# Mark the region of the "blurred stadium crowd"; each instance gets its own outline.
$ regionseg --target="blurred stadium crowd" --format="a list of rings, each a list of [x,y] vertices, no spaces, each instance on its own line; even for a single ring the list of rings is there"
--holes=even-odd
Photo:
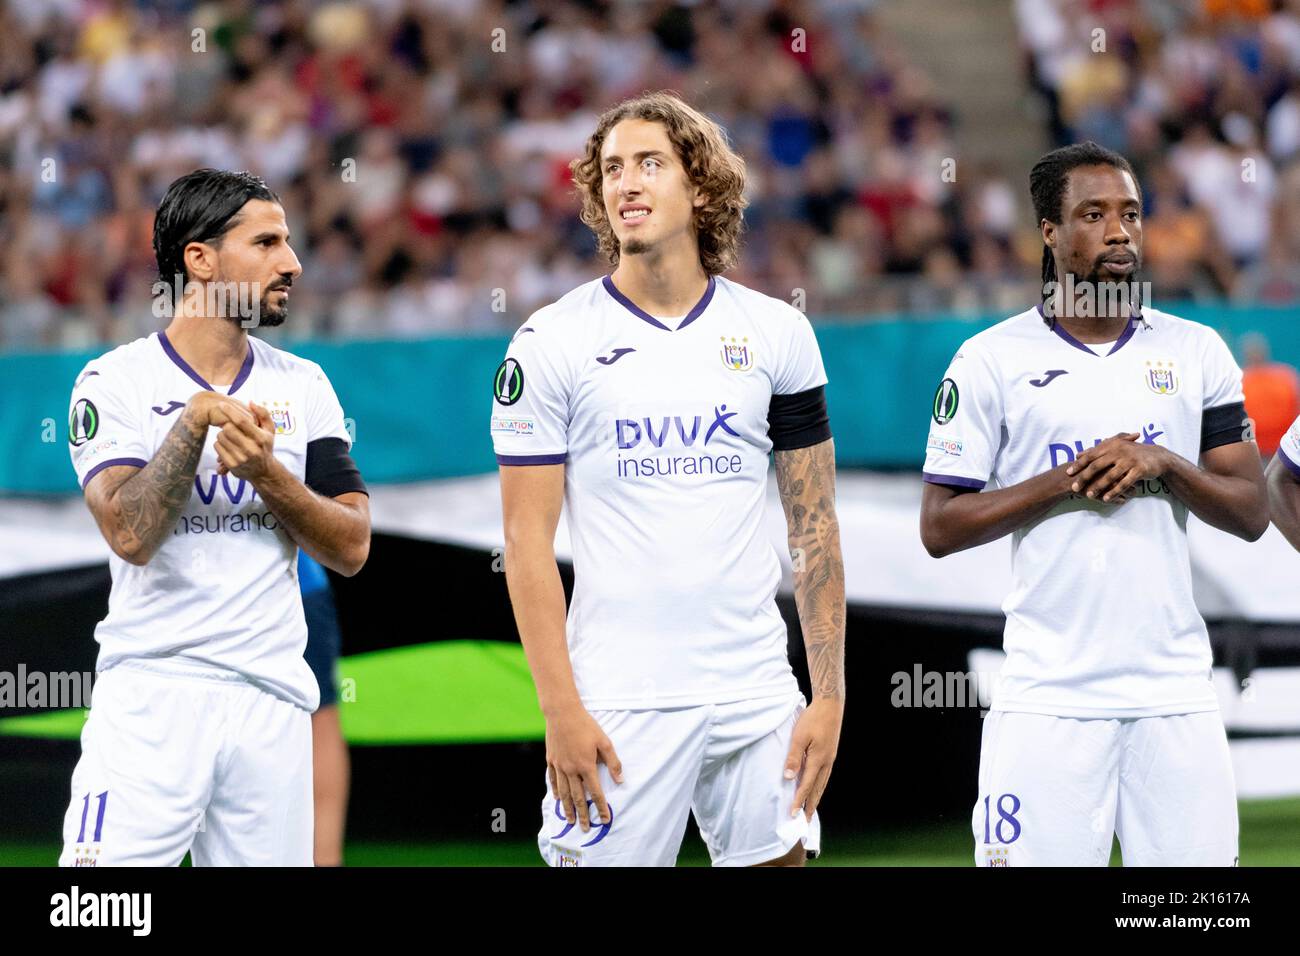
[[[941,175],[944,159],[958,156],[959,115],[883,30],[875,0],[697,3],[542,0],[264,0],[6,0],[0,26],[0,348],[23,349],[123,341],[153,330],[151,214],[170,180],[200,165],[254,170],[283,196],[304,270],[286,334],[376,337],[499,331],[606,268],[577,212],[567,170],[604,108],[643,89],[674,88],[722,123],[749,164],[748,233],[737,280],[786,298],[802,287],[812,313],[1018,310],[1034,298],[1039,250],[1021,169],[965,168],[955,183]],[[1300,301],[1300,3],[1260,0],[1014,0],[1028,87],[1041,99],[1045,145],[1091,137],[1131,156],[1146,188],[1148,258],[1158,297]],[[1092,53],[1097,27],[1105,28],[1107,56]],[[1011,47],[971,55],[1015,57]]]
[[[1145,232],[1147,272],[1159,297],[1204,300],[1227,294],[1240,301],[1278,304],[1300,301],[1300,1],[1277,0],[1016,0],[1017,19],[1030,83],[1047,104],[1052,137],[1057,144],[1091,138],[1124,154],[1135,166],[1145,191]],[[1098,38],[1112,55],[1094,55]]]

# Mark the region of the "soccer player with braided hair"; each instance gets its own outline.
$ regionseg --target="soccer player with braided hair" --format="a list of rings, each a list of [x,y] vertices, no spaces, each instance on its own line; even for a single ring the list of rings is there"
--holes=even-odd
[[[935,394],[924,471],[920,537],[931,556],[940,557],[1011,535],[1013,587],[1004,604],[1006,657],[983,728],[979,788],[971,823],[979,865],[1106,865],[1117,834],[1126,865],[1231,865],[1236,861],[1238,825],[1232,768],[1214,686],[1208,632],[1193,599],[1187,537],[1189,515],[1246,540],[1257,540],[1268,524],[1262,469],[1242,400],[1242,372],[1214,330],[1151,307],[1138,279],[1142,250],[1142,198],[1129,162],[1092,142],[1051,151],[1032,168],[1031,194],[1044,246],[1042,302],[967,339],[956,353]]]

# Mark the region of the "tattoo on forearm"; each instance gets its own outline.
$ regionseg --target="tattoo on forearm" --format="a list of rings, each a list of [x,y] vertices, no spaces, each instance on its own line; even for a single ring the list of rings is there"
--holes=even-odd
[[[118,520],[116,532],[118,545],[124,550],[152,554],[174,526],[192,493],[193,480],[206,439],[207,427],[192,425],[183,412],[149,463],[120,486],[116,493]]]
[[[845,583],[835,502],[834,443],[829,440],[812,447],[775,453],[775,461],[779,492],[787,520],[794,573],[795,596],[803,631],[813,692],[817,696],[843,699],[845,692]]]

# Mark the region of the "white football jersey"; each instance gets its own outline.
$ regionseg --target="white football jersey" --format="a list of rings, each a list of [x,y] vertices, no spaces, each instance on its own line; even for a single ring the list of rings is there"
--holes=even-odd
[[[1155,716],[1217,709],[1208,632],[1194,602],[1186,530],[1189,511],[1160,478],[1135,485],[1126,504],[1106,504],[1076,494],[1012,534],[1013,590],[1004,602],[1006,659],[992,704],[993,709],[1079,717]],[[1105,348],[1081,344],[1058,324],[1052,329],[1034,308],[977,334],[962,344],[935,395],[925,462],[925,480],[969,488],[1008,487],[1050,470],[1119,432],[1139,432],[1141,442],[1158,444],[1196,464],[1202,453],[1202,411],[1243,402],[1241,371],[1220,336],[1208,327],[1147,307],[1116,342]]]
[[[200,459],[190,500],[157,553],[142,567],[110,556],[112,583],[108,615],[96,628],[99,672],[133,660],[158,670],[221,672],[247,680],[304,709],[315,710],[319,701],[318,685],[303,658],[307,633],[297,576],[297,546],[250,485],[230,473],[219,477],[214,443],[220,430],[212,427]],[[82,488],[101,470],[113,465],[146,465],[159,448],[189,398],[202,389],[212,389],[268,408],[276,425],[274,456],[301,480],[304,476],[307,443],[332,436],[350,442],[339,401],[320,366],[250,337],[248,357],[233,384],[211,387],[176,352],[162,332],[114,349],[86,365],[74,385],[70,418],[71,458]]]
[[[579,693],[588,709],[663,708],[725,702],[784,693],[798,689],[787,656],[787,631],[774,600],[781,575],[777,555],[762,526],[770,450],[768,411],[772,395],[796,394],[827,383],[815,336],[805,316],[792,306],[718,276],[711,279],[701,301],[678,323],[667,324],[636,307],[607,277],[587,283],[532,315],[516,334],[495,377],[491,432],[500,465],[565,463],[565,508],[573,546],[575,585],[567,621],[568,646]]]

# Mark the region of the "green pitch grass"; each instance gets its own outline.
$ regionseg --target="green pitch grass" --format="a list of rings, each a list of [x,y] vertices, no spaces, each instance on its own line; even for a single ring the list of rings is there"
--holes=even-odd
[[[972,866],[972,848],[968,825],[963,821],[923,828],[852,834],[824,833],[828,853],[820,860],[809,863],[814,866]],[[542,866],[532,834],[523,840],[504,834],[498,839],[467,843],[403,843],[353,842],[346,849],[348,866]],[[1244,802],[1240,803],[1240,849],[1242,866],[1300,866],[1300,798]],[[0,840],[0,866],[52,866],[58,855],[59,844],[12,843]],[[695,837],[684,844],[678,865],[708,866],[708,855],[702,843]],[[1119,865],[1118,849],[1112,855],[1111,865]]]

